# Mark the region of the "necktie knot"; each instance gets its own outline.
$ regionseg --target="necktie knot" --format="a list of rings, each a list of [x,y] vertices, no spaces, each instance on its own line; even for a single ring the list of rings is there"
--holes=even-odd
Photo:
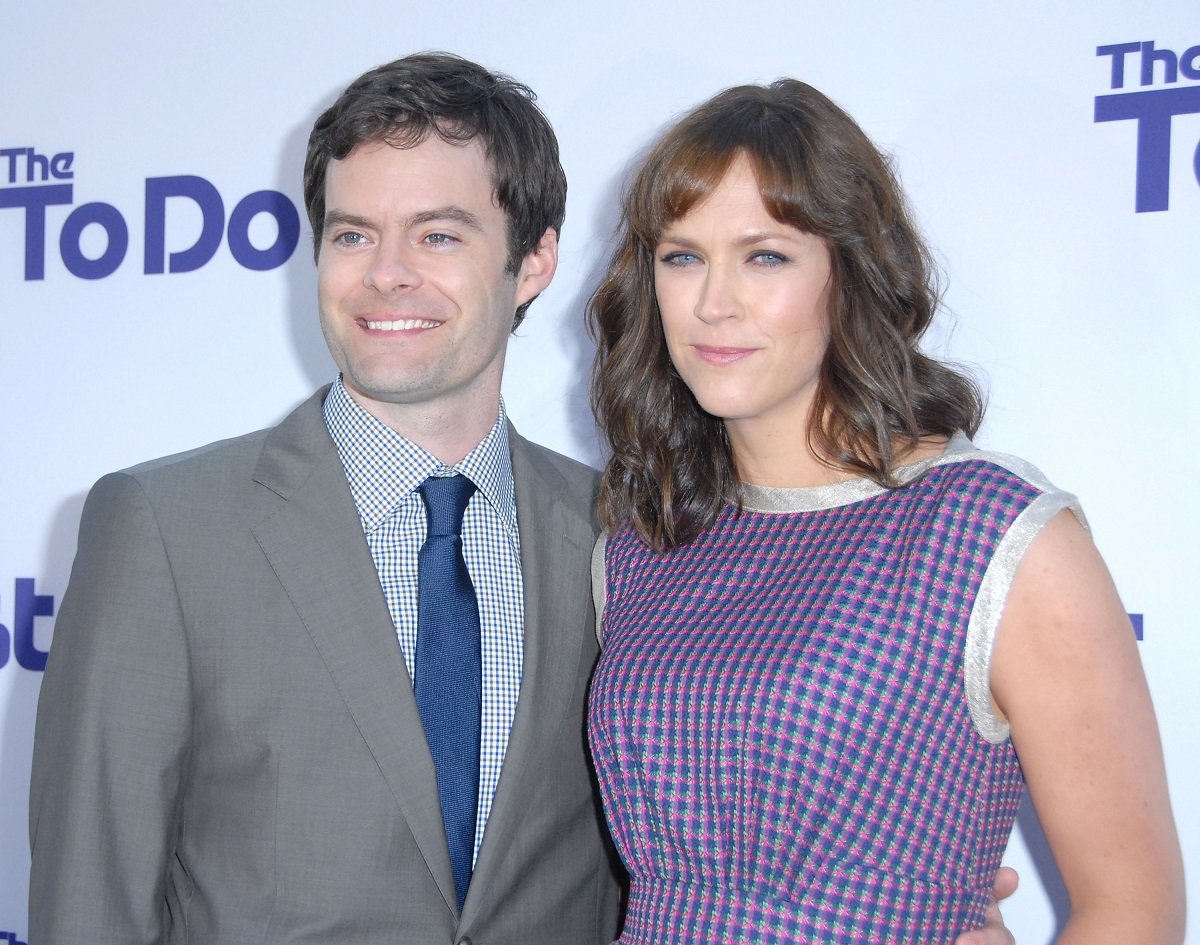
[[[465,476],[458,474],[448,477],[428,477],[418,488],[427,509],[428,536],[460,536],[463,518],[468,502],[476,490],[475,484]]]

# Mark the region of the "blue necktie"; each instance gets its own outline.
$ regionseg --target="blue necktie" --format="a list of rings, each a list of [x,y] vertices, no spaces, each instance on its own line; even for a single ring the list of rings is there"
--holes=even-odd
[[[459,908],[463,906],[472,873],[478,790],[481,711],[481,656],[480,627],[476,595],[462,555],[461,527],[464,511],[476,487],[468,478],[459,475],[427,478],[419,488],[427,509],[428,533],[418,557],[418,625],[415,696],[434,763]]]

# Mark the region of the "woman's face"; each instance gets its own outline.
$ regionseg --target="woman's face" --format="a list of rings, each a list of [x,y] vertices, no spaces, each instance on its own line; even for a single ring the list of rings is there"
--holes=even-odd
[[[824,354],[828,345],[828,309],[831,278],[831,255],[821,238],[773,219],[763,204],[754,172],[746,158],[738,157],[716,189],[685,216],[667,227],[656,249],[655,290],[669,353],[675,368],[705,411],[724,420],[735,450],[756,449],[763,436],[803,440]]]

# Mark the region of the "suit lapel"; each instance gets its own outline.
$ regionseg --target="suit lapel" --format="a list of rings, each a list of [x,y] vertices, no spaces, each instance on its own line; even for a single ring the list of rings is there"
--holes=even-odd
[[[321,411],[324,391],[316,394],[269,435],[254,479],[281,498],[272,513],[253,526],[253,533],[311,637],[404,816],[443,897],[451,909],[455,909],[455,894],[433,767],[402,654],[339,457],[325,427]]]
[[[462,918],[468,922],[480,897],[487,894],[489,878],[502,866],[516,830],[520,829],[531,783],[548,775],[544,765],[536,763],[544,745],[553,744],[575,688],[589,602],[588,563],[594,538],[591,521],[561,499],[568,492],[558,472],[535,455],[527,442],[510,428],[524,592],[524,658],[521,690],[500,779]]]

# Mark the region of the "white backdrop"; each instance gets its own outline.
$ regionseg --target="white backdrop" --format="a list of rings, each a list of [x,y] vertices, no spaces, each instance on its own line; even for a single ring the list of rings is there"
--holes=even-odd
[[[571,190],[559,274],[511,345],[504,396],[522,432],[591,463],[600,458],[584,395],[589,350],[581,310],[606,254],[616,198],[631,160],[672,116],[726,85],[795,75],[830,93],[896,158],[907,190],[949,276],[948,311],[930,345],[986,377],[991,405],[981,444],[1025,456],[1082,499],[1130,612],[1143,616],[1141,651],[1161,719],[1175,809],[1195,894],[1200,887],[1200,806],[1196,803],[1200,646],[1192,583],[1200,578],[1200,406],[1191,359],[1200,348],[1200,8],[1190,0],[1064,0],[1058,3],[869,2],[765,4],[610,0],[592,7],[469,0],[453,4],[200,2],[171,8],[126,0],[76,4],[8,3],[0,26],[0,458],[0,943],[25,941],[27,881],[26,796],[40,654],[51,646],[54,611],[66,585],[83,495],[104,471],[273,423],[333,372],[318,327],[307,225],[287,262],[261,271],[240,264],[227,238],[191,272],[146,273],[148,179],[200,177],[224,204],[210,219],[226,223],[247,194],[277,190],[299,208],[303,146],[312,120],[354,75],[416,49],[447,48],[517,77],[535,88],[560,137]],[[1022,945],[1048,943],[1063,912],[1063,893],[1028,810],[1008,854],[1024,881],[1006,914]],[[201,230],[200,203],[174,197],[165,202],[167,254],[191,247]],[[230,227],[260,251],[277,241],[271,215]],[[1097,109],[1144,116],[1097,122]]]

